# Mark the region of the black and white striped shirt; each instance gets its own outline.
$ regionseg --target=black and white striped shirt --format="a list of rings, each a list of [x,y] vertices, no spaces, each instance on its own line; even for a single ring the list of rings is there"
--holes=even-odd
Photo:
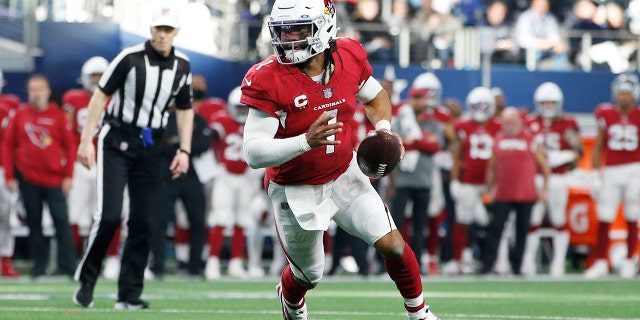
[[[142,128],[162,129],[166,126],[169,116],[168,109],[174,102],[177,109],[190,109],[192,100],[190,61],[187,56],[176,49],[167,57],[162,56],[152,48],[149,41],[145,43],[124,49],[110,64],[99,82],[100,89],[111,98],[105,117],[106,122],[112,120]]]

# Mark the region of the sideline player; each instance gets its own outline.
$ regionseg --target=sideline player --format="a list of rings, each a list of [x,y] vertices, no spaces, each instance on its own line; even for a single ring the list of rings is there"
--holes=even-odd
[[[325,259],[322,238],[332,219],[343,229],[373,245],[384,258],[387,271],[404,299],[404,306],[410,320],[435,320],[440,319],[432,314],[423,296],[420,271],[415,254],[401,236],[384,204],[367,177],[359,169],[354,157],[351,128],[357,99],[365,105],[367,116],[378,130],[391,130],[391,105],[389,97],[372,75],[372,68],[368,62],[364,48],[352,38],[336,38],[337,27],[335,7],[332,0],[315,0],[303,1],[275,0],[268,24],[272,37],[275,54],[256,64],[249,70],[243,80],[241,102],[251,107],[245,127],[244,138],[244,151],[247,162],[254,168],[266,167],[265,185],[274,208],[278,237],[289,261],[282,274],[277,290],[281,303],[284,319],[308,319],[305,295],[318,284],[323,275]]]
[[[555,230],[552,240],[553,248],[553,255],[550,266],[550,275],[556,277],[564,275],[566,256],[569,243],[569,234],[566,217],[566,207],[568,202],[569,194],[567,183],[567,174],[576,160],[577,161],[582,153],[582,144],[577,123],[574,118],[563,113],[563,94],[560,88],[554,82],[545,82],[538,87],[534,94],[534,101],[536,108],[535,114],[527,118],[526,125],[530,132],[535,135],[538,144],[542,146],[552,171],[549,179],[547,204],[539,201],[533,206],[528,238],[523,259],[522,273],[526,275],[536,275],[535,257],[539,247],[540,239],[539,229],[546,212],[548,210],[550,223]],[[536,182],[540,188],[542,178],[539,174]]]
[[[209,253],[205,269],[205,278],[209,280],[215,280],[220,278],[220,253],[224,238],[224,229],[232,229],[230,259],[227,270],[227,275],[236,278],[249,278],[248,274],[244,267],[243,257],[245,253],[246,236],[245,231],[253,222],[252,212],[249,210],[250,200],[254,198],[259,189],[259,178],[262,174],[254,174],[245,161],[242,149],[242,134],[248,111],[248,107],[240,103],[241,89],[237,87],[230,92],[227,103],[228,113],[219,113],[209,126],[216,133],[219,141],[219,155],[218,159],[222,169],[218,176],[214,179],[212,191],[212,206],[207,222],[210,228],[208,237]]]
[[[14,268],[12,258],[14,251],[15,239],[11,231],[10,218],[12,211],[13,203],[13,198],[12,194],[6,186],[4,174],[4,168],[0,165],[0,276],[13,278],[21,276]],[[1,143],[4,132],[7,128],[11,119],[21,102],[17,100],[18,104],[10,103],[10,101],[16,101],[13,95],[2,94],[2,89],[5,84],[3,71],[0,69],[0,141]]]
[[[447,274],[474,273],[473,258],[463,257],[463,252],[468,245],[469,226],[475,222],[482,226],[486,226],[489,221],[488,215],[482,197],[487,192],[485,182],[488,162],[493,153],[494,140],[493,136],[502,129],[499,120],[495,116],[495,99],[489,88],[477,87],[470,91],[467,97],[466,106],[471,118],[455,122],[453,133],[448,134],[453,137],[452,150],[454,162],[451,172],[450,192],[455,202],[456,221],[453,231],[453,255],[454,259],[442,266],[443,273]]]
[[[593,169],[596,174],[592,188],[593,195],[597,202],[597,212],[599,223],[596,246],[594,254],[596,260],[589,269],[585,271],[584,276],[588,278],[599,278],[609,273],[609,267],[606,257],[610,240],[609,235],[609,226],[616,216],[620,202],[624,202],[624,215],[628,225],[627,244],[627,255],[620,267],[620,276],[624,278],[630,278],[634,277],[638,269],[637,245],[638,241],[638,218],[640,214],[640,160],[640,110],[636,104],[640,96],[640,83],[637,76],[633,74],[622,74],[613,79],[611,92],[616,103],[603,103],[596,108],[595,113],[598,123],[598,132],[592,155],[592,163]],[[606,157],[606,164],[602,161]]]

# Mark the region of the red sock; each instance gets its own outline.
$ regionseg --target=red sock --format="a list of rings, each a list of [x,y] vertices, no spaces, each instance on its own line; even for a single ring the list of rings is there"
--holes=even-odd
[[[289,265],[284,268],[281,278],[282,289],[282,293],[286,301],[290,303],[295,304],[299,303],[304,297],[307,291],[308,290],[304,288],[297,283]]]
[[[189,243],[189,229],[185,228],[179,227],[176,225],[173,237],[173,241],[177,244],[185,244]]]
[[[83,249],[83,240],[79,232],[79,227],[76,223],[71,225],[72,235],[75,250],[77,254],[81,254]]]
[[[121,226],[119,226],[114,233],[113,237],[107,250],[107,256],[117,256],[119,255],[121,232]]]
[[[440,238],[438,232],[439,231],[440,219],[437,217],[429,217],[428,220],[428,226],[429,232],[427,240],[427,250],[430,255],[435,256],[438,254],[438,249],[440,246]]]
[[[231,259],[236,258],[242,258],[244,254],[245,245],[246,239],[244,233],[244,229],[238,226],[235,226],[231,241],[231,250],[230,257]]]
[[[632,258],[637,254],[638,234],[638,226],[637,221],[627,221],[628,228],[627,243],[628,250],[627,255],[627,259],[631,259]]]
[[[219,256],[223,244],[224,238],[224,233],[223,235],[224,228],[220,226],[216,226],[209,229],[208,238],[208,242],[210,249],[209,256],[215,256],[215,257]]]
[[[468,225],[457,223],[454,225],[453,242],[453,256],[454,260],[458,261],[462,261],[462,252],[467,245],[468,241]]]
[[[405,243],[404,253],[403,253],[402,257],[394,259],[385,259],[384,262],[388,273],[390,277],[395,283],[401,295],[406,299],[413,299],[420,296],[423,289],[419,266],[415,254],[408,244]]]
[[[610,223],[606,222],[599,222],[597,237],[597,241],[594,252],[594,259],[605,259],[606,257],[609,244],[609,229]]]

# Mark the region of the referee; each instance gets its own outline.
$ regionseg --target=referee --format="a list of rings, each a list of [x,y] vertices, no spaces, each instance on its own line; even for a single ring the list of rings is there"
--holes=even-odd
[[[78,153],[78,160],[88,169],[97,164],[98,204],[85,253],[75,273],[75,280],[81,283],[72,300],[77,306],[89,308],[93,306],[93,291],[109,244],[121,220],[124,187],[128,184],[130,200],[130,211],[128,223],[128,236],[123,249],[117,299],[114,309],[144,309],[149,307],[149,303],[140,299],[142,293],[144,274],[150,247],[150,224],[162,183],[162,138],[169,116],[168,109],[175,104],[180,147],[170,163],[172,178],[178,178],[188,171],[193,121],[190,62],[186,56],[173,48],[173,41],[179,30],[178,10],[167,3],[154,9],[150,31],[152,37],[145,43],[125,49],[110,63],[90,101],[87,121],[82,133]],[[109,102],[95,149],[93,142],[98,123],[107,102]]]

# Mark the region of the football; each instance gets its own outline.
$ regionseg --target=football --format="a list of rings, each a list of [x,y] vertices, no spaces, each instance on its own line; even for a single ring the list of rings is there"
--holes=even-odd
[[[385,130],[379,130],[377,131],[372,131],[363,139],[358,148],[357,153],[357,162],[361,171],[370,178],[378,179],[387,175],[393,171],[399,163],[401,155],[401,146],[398,138],[389,131]]]

